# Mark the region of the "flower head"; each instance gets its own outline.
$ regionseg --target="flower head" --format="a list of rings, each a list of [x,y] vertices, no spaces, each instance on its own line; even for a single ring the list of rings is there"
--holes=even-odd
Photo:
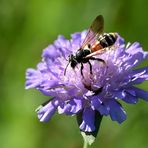
[[[59,36],[57,40],[51,45],[44,49],[42,56],[42,60],[37,66],[36,70],[32,69],[28,69],[26,73],[26,89],[35,88],[40,91],[47,96],[52,96],[52,98],[46,103],[41,106],[37,109],[38,117],[40,121],[48,121],[57,110],[59,114],[74,115],[79,114],[81,111],[82,115],[82,121],[80,124],[80,129],[85,132],[90,132],[95,131],[95,113],[96,111],[105,116],[110,115],[112,120],[121,123],[126,119],[126,113],[123,108],[119,101],[121,100],[127,103],[134,104],[138,103],[138,98],[141,98],[148,102],[148,92],[135,87],[136,84],[139,84],[148,79],[148,67],[145,67],[136,69],[136,66],[140,64],[144,59],[148,58],[148,53],[143,51],[138,41],[132,44],[125,45],[124,39],[117,34],[117,39],[114,46],[108,49],[104,52],[95,56],[96,57],[105,61],[105,63],[99,62],[95,60],[91,61],[90,62],[92,66],[92,75],[90,72],[90,65],[87,63],[84,64],[83,73],[84,76],[82,76],[81,71],[81,64],[77,64],[77,65],[74,69],[69,65],[66,70],[66,74],[64,75],[65,68],[68,63],[68,58],[70,54],[75,54],[80,47],[87,32],[83,32],[77,33],[72,34],[70,40],[65,39],[63,36]]]

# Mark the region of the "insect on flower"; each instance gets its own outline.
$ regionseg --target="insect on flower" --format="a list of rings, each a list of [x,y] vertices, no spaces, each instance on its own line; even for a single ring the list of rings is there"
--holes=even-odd
[[[104,27],[104,19],[102,15],[98,15],[94,20],[89,28],[85,38],[82,43],[81,47],[77,50],[76,54],[74,56],[73,54],[69,55],[69,62],[66,67],[64,72],[64,76],[66,73],[66,71],[69,64],[74,69],[80,62],[81,66],[81,74],[83,77],[84,78],[83,74],[83,70],[84,66],[83,65],[84,63],[88,63],[90,67],[90,74],[92,74],[92,66],[90,62],[90,60],[95,60],[101,62],[105,64],[105,61],[102,59],[94,57],[94,56],[103,53],[105,50],[106,52],[107,47],[110,48],[116,42],[117,36],[115,33],[103,33]]]
[[[40,121],[45,122],[50,121],[56,111],[60,114],[64,114],[70,116],[76,115],[78,120],[78,124],[81,131],[88,133],[90,138],[91,131],[97,133],[99,127],[98,122],[98,118],[102,120],[102,116],[110,116],[112,120],[121,123],[126,120],[127,116],[121,102],[125,102],[131,104],[137,104],[140,98],[148,102],[148,92],[136,87],[139,84],[148,80],[148,66],[143,67],[139,66],[143,60],[148,60],[148,52],[144,51],[140,44],[137,42],[126,44],[124,39],[117,33],[103,33],[104,21],[103,17],[100,14],[92,23],[88,31],[78,32],[71,34],[71,39],[67,40],[64,36],[60,35],[54,42],[53,44],[49,44],[43,51],[41,61],[38,63],[36,68],[28,68],[26,72],[26,89],[34,88],[42,93],[46,96],[50,96],[50,100],[43,104],[36,110]],[[65,66],[67,63],[67,58],[69,55],[69,63],[68,61],[69,68],[66,72]],[[100,61],[106,64],[101,66]],[[66,76],[62,75],[65,71]],[[93,72],[92,76],[89,74]],[[74,69],[74,71],[69,69]]]

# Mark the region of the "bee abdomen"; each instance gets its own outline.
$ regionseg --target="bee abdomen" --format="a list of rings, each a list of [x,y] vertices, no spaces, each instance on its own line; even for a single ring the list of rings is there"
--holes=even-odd
[[[100,40],[100,43],[103,48],[113,45],[115,43],[116,39],[112,34],[104,34]]]

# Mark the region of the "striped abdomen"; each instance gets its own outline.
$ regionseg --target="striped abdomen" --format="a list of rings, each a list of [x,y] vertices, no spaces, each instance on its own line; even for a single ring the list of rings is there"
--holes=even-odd
[[[108,34],[104,34],[99,38],[100,44],[103,48],[111,46],[116,42],[116,38],[117,38],[115,33],[106,33]]]

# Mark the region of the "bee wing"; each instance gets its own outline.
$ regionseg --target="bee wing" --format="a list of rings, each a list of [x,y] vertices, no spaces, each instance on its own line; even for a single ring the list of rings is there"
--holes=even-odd
[[[96,51],[86,56],[85,58],[89,58],[95,56],[99,54],[101,54],[105,52],[107,48],[103,48],[103,49]]]
[[[118,46],[116,45],[112,45],[110,46],[109,46],[105,48],[103,48],[94,52],[93,52],[85,57],[85,58],[89,58],[93,56],[98,56],[96,55],[101,54],[107,51],[108,50],[114,50],[118,48]]]
[[[86,34],[86,36],[82,43],[81,48],[79,49],[84,49],[84,47],[88,44],[92,44],[96,39],[96,37],[103,33],[104,27],[104,19],[102,15],[100,15],[96,17],[92,23]]]

